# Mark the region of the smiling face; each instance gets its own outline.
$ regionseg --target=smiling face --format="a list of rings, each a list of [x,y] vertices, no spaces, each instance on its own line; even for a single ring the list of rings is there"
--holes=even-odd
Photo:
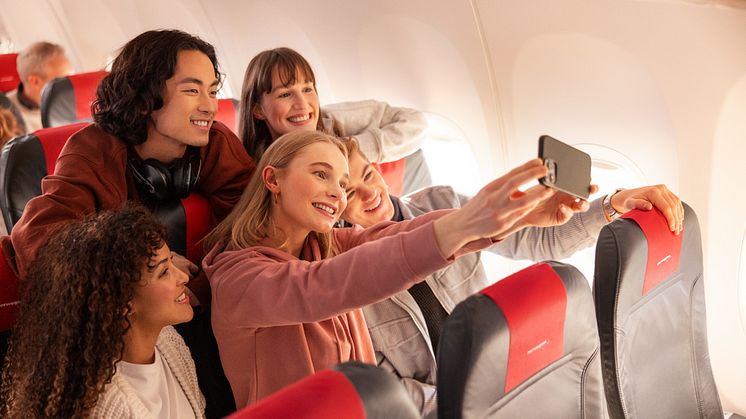
[[[146,142],[151,149],[155,147],[167,150],[174,158],[182,156],[186,145],[201,147],[208,144],[210,128],[217,110],[217,92],[219,81],[216,77],[213,65],[207,55],[197,50],[183,50],[178,53],[176,66],[173,76],[166,80],[163,95],[163,107],[152,112]]]
[[[131,303],[134,316],[133,328],[141,327],[150,330],[159,330],[163,327],[186,322],[192,319],[193,313],[188,297],[185,292],[188,275],[174,266],[170,249],[164,244],[148,262],[142,268],[140,285],[135,288],[135,296]]]
[[[279,198],[272,208],[272,220],[284,233],[291,246],[301,243],[310,232],[328,233],[332,229],[347,205],[345,190],[349,176],[346,158],[336,146],[326,141],[320,141],[307,146],[301,150],[286,168],[278,170],[268,166],[263,173],[271,175],[272,170],[276,179],[276,185],[271,186],[274,193],[279,192]]]
[[[266,123],[273,140],[284,134],[297,130],[316,131],[319,115],[319,101],[314,82],[306,79],[299,70],[296,74],[294,83],[285,85],[278,71],[274,70],[272,74],[272,88],[270,92],[263,93],[259,102],[252,111],[254,117]]]
[[[368,227],[382,221],[391,220],[394,214],[394,208],[388,192],[388,186],[379,172],[358,151],[350,152],[348,160],[350,172],[350,178],[346,191],[348,201],[346,210],[342,213],[342,218],[350,223]]]

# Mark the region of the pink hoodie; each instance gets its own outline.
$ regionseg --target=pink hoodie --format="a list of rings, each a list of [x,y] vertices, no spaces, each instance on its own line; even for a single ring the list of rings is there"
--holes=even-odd
[[[212,325],[219,346],[222,363],[239,409],[317,371],[350,360],[375,363],[374,352],[360,307],[380,301],[407,288],[451,262],[442,255],[437,245],[431,221],[447,214],[450,210],[432,212],[400,223],[384,222],[366,229],[359,227],[332,230],[340,255],[321,261],[317,242],[307,243],[303,253],[313,261],[301,260],[285,252],[264,245],[237,250],[227,250],[221,244],[213,248],[202,263],[212,288]],[[474,243],[476,248],[486,247],[490,240]]]

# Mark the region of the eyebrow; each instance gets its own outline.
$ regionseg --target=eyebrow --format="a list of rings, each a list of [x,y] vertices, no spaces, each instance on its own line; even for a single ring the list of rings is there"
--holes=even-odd
[[[310,81],[299,82],[296,78],[296,82],[291,84],[285,85],[279,84],[281,85],[272,85],[269,93],[271,93],[275,91],[276,90],[285,88],[289,89],[290,87],[291,86],[296,84],[307,85],[307,84],[314,85],[314,82]]]
[[[362,170],[361,177],[363,180],[365,177],[365,175],[368,170],[371,166],[370,162],[369,164],[368,162],[363,168]]]
[[[314,166],[319,165],[317,166],[322,166],[330,170],[334,170],[334,167],[330,164],[326,162],[313,162],[315,163],[311,163],[310,166]],[[348,180],[349,180],[349,175],[348,173],[344,173],[343,176],[345,178]]]
[[[193,83],[201,86],[205,83],[201,80],[193,77],[187,77],[181,80],[176,84]],[[219,82],[216,78],[210,85],[210,86],[214,86],[218,85]]]
[[[154,272],[159,266],[164,264],[168,262],[171,258],[172,257],[168,257],[161,260],[160,261],[153,265],[148,265],[148,271],[150,272]]]

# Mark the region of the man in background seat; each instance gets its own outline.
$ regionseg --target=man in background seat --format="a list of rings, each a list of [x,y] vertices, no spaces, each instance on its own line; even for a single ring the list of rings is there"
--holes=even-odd
[[[47,82],[55,78],[71,74],[72,68],[63,48],[59,45],[48,42],[36,42],[19,53],[17,59],[17,69],[21,82],[15,91],[8,93],[8,98],[20,113],[23,121],[17,121],[22,133],[30,133],[42,128],[40,109],[42,91]]]

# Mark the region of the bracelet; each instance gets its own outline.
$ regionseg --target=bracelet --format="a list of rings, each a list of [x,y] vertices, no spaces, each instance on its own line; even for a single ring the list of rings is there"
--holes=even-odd
[[[623,215],[623,214],[615,210],[612,205],[611,202],[612,197],[617,193],[625,189],[623,188],[617,188],[613,193],[606,195],[602,202],[602,206],[606,219],[610,222],[615,220]]]

